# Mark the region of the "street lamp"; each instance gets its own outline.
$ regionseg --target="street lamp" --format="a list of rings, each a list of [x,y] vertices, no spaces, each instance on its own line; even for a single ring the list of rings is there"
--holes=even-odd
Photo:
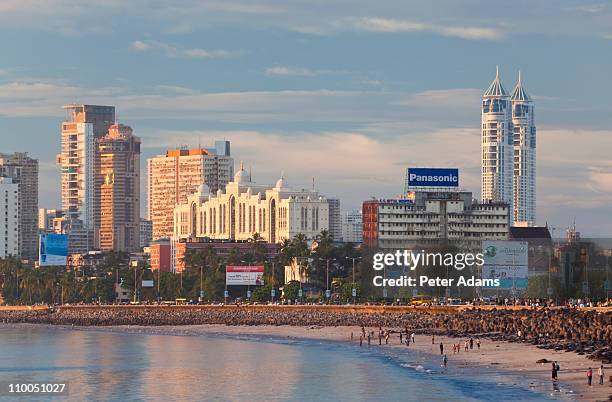
[[[326,298],[328,299],[328,303],[331,296],[331,293],[329,287],[329,265],[330,261],[334,261],[337,259],[333,258],[328,258],[322,259],[324,258],[319,258],[319,260],[325,260],[326,262]]]
[[[356,303],[356,290],[355,271],[355,262],[357,259],[361,259],[361,257],[346,257],[346,259],[348,259],[352,260],[352,289],[353,305],[357,304]]]

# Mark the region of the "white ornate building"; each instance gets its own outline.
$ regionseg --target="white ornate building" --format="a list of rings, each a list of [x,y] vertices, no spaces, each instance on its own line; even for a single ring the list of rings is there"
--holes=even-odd
[[[216,193],[211,194],[205,184],[201,185],[198,192],[188,197],[187,202],[176,206],[174,210],[174,239],[195,241],[208,239],[212,240],[245,241],[251,238],[257,232],[266,242],[277,243],[285,239],[289,239],[300,233],[305,235],[308,239],[313,239],[324,230],[329,228],[328,200],[313,190],[293,190],[286,187],[282,176],[273,187],[254,183],[242,165],[232,181],[228,183],[224,191],[219,189]]]

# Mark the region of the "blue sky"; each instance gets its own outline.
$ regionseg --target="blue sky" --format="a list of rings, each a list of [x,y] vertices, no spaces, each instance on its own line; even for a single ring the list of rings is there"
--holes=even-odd
[[[480,95],[494,77],[495,65],[499,63],[503,84],[511,91],[521,68],[526,89],[535,100],[538,131],[538,222],[566,228],[575,217],[579,230],[591,235],[608,235],[612,230],[612,78],[612,4],[603,2],[575,1],[521,1],[493,3],[489,1],[300,0],[286,1],[151,1],[3,0],[0,4],[0,151],[28,151],[41,161],[41,207],[59,207],[59,170],[53,162],[59,150],[59,127],[64,115],[60,105],[70,102],[117,105],[118,120],[131,126],[143,140],[144,159],[174,146],[208,144],[219,138],[230,138],[235,159],[252,166],[255,181],[273,183],[282,170],[292,187],[309,186],[313,177],[323,194],[341,197],[344,209],[357,208],[365,198],[395,196],[402,191],[404,168],[417,165],[461,167],[463,186],[480,196]]]

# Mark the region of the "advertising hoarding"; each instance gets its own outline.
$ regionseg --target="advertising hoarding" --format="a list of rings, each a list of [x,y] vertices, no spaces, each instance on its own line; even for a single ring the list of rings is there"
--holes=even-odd
[[[152,280],[144,280],[143,278],[142,283],[142,287],[145,288],[150,288],[154,287],[154,281]]]
[[[500,285],[496,289],[526,289],[528,284],[528,243],[516,241],[483,241],[482,243],[484,258],[484,263],[482,271],[483,275],[483,279],[499,279]]]
[[[43,267],[48,266],[66,266],[68,253],[68,235],[64,234],[41,234],[39,238],[39,266]]]
[[[457,168],[407,168],[407,187],[459,187],[459,172]]]
[[[250,286],[264,285],[264,281],[263,277],[264,273],[264,266],[226,266],[226,285],[252,285]]]

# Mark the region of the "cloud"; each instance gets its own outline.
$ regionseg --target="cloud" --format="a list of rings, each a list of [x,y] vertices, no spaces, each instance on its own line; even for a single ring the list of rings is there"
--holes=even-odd
[[[158,41],[148,41],[136,40],[130,44],[129,49],[138,52],[142,52],[158,50],[159,51],[166,56],[171,57],[194,58],[194,59],[205,58],[224,58],[237,56],[243,53],[242,51],[214,50],[210,50],[199,48],[183,48]]]
[[[488,28],[465,26],[445,26],[407,20],[392,19],[386,18],[364,17],[355,20],[354,25],[357,29],[368,31],[393,33],[404,32],[429,32],[447,36],[471,40],[495,40],[499,39],[503,36],[501,31],[492,28]]]
[[[305,68],[300,68],[284,66],[276,66],[274,67],[270,67],[265,69],[264,74],[270,76],[297,76],[312,77],[327,74],[338,74],[343,73],[339,71],[323,70],[313,70]]]

